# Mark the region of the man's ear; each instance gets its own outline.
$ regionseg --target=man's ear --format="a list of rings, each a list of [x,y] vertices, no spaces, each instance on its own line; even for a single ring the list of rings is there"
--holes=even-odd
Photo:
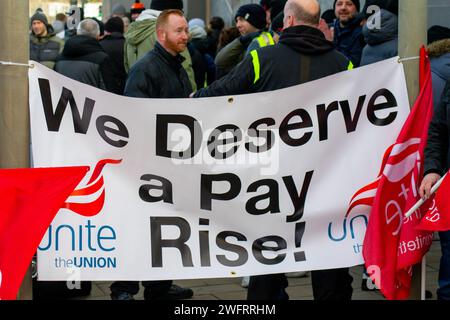
[[[156,32],[158,40],[166,41],[165,40],[166,36],[164,30],[160,28],[156,30]]]

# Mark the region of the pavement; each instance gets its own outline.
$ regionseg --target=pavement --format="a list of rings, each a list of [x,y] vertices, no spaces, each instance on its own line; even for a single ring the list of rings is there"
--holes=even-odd
[[[198,279],[174,281],[174,283],[184,287],[190,287],[194,291],[194,295],[191,300],[246,300],[247,290],[241,286],[241,278],[215,278],[213,279]],[[430,250],[426,256],[426,277],[425,288],[431,292],[432,296],[431,300],[436,300],[436,293],[439,267],[440,251],[440,246],[439,241],[436,236]],[[303,277],[288,277],[289,283],[287,290],[291,300],[313,300],[310,273]],[[377,291],[365,291],[361,290],[362,274],[363,266],[356,266],[349,269],[353,278],[353,300],[384,300],[383,296]],[[109,287],[112,282],[93,282],[92,290],[89,296],[78,298],[78,300],[110,300],[110,291]],[[142,285],[139,292],[135,297],[136,300],[143,300],[143,290]]]

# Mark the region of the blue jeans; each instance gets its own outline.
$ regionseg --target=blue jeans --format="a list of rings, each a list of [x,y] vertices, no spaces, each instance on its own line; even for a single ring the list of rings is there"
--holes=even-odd
[[[439,277],[438,281],[439,285],[439,289],[437,291],[437,296],[438,300],[450,300],[450,231],[443,232],[439,232],[440,242],[442,255],[440,260]]]

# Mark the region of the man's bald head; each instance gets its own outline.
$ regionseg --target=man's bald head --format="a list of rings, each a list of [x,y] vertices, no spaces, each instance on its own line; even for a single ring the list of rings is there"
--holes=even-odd
[[[308,25],[312,26],[317,27],[320,21],[320,6],[317,0],[288,0],[285,6],[284,11],[285,18],[284,23],[284,28],[291,27],[297,25]]]

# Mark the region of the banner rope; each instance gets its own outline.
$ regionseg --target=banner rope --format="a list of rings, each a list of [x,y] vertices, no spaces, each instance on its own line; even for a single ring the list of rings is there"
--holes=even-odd
[[[404,61],[419,60],[420,58],[420,56],[412,56],[414,57],[410,57],[402,58],[398,59],[398,63],[403,63]]]
[[[30,68],[34,68],[34,64],[27,64],[14,62],[6,61],[0,61],[0,65],[19,66],[27,67]],[[414,57],[410,57],[402,58],[398,59],[398,63],[402,63],[406,61],[417,60],[421,58],[418,56],[412,56]]]
[[[19,66],[31,68],[34,68],[34,64],[29,64],[21,63],[6,61],[0,61],[0,65],[18,66]]]

